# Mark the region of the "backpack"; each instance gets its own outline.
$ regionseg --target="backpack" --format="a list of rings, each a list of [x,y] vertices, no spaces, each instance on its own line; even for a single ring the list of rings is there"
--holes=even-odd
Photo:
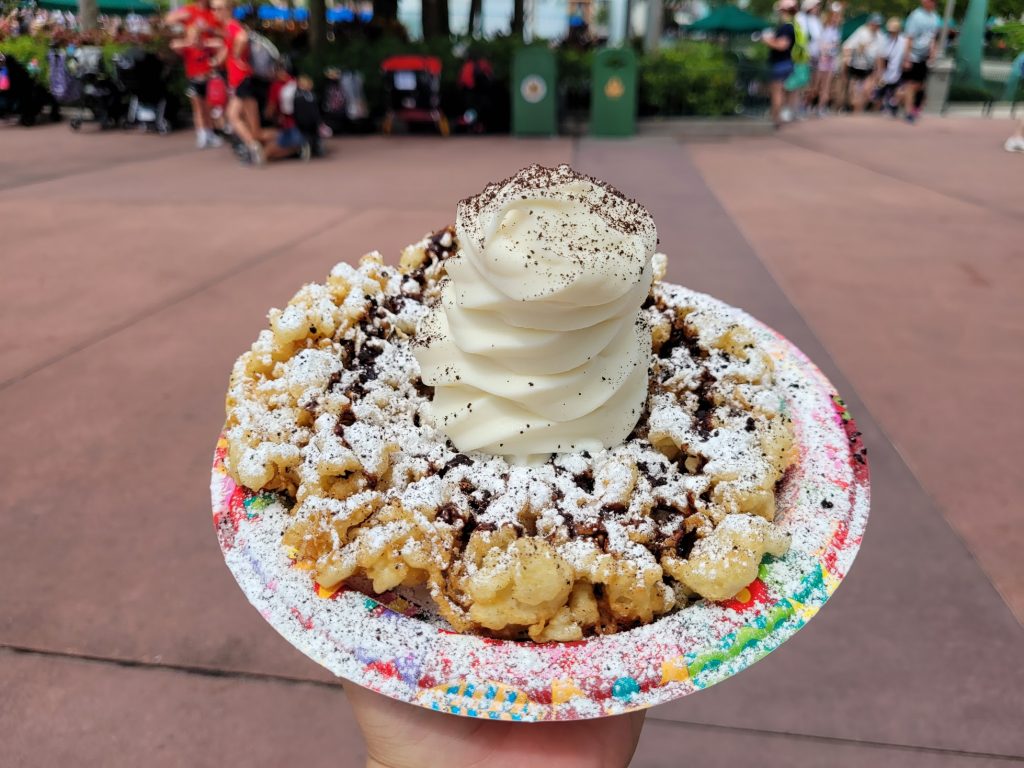
[[[256,32],[248,30],[251,65],[253,72],[257,77],[269,81],[276,77],[278,63],[281,59],[280,51],[267,38]]]
[[[295,93],[293,115],[296,125],[301,132],[308,135],[317,133],[321,119],[320,111],[314,94],[307,90],[297,89]]]
[[[806,29],[794,18],[793,24],[794,32],[794,40],[791,52],[791,57],[794,64],[804,64],[809,62],[810,58],[808,50],[808,37]]]
[[[330,81],[326,87],[324,92],[323,107],[323,112],[328,115],[341,117],[345,117],[346,101],[344,91],[340,81]]]

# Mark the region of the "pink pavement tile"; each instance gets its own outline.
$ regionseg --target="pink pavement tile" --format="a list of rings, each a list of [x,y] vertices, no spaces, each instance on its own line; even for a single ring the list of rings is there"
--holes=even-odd
[[[140,168],[127,164],[99,169],[70,183],[58,179],[33,186],[30,193],[56,200],[105,200],[111,202],[145,202],[172,205],[223,202],[275,207],[297,204],[339,205],[351,208],[370,207],[413,208],[454,206],[458,199],[478,192],[487,182],[507,177],[530,162],[553,165],[570,159],[572,142],[565,140],[512,141],[499,137],[481,137],[450,141],[437,137],[405,136],[392,137],[368,136],[333,139],[327,142],[328,157],[305,164],[295,161],[283,161],[256,168],[241,165],[228,150],[182,153],[144,163]],[[8,196],[22,191],[13,189]]]
[[[798,737],[783,734],[700,727],[686,724],[671,724],[648,717],[630,768],[732,768],[736,766],[755,765],[761,768],[866,768],[1003,768],[1009,761],[1003,758],[964,753],[914,750],[884,745]]]
[[[26,187],[56,179],[65,179],[64,184],[88,184],[77,180],[78,176],[106,170],[119,164],[145,162],[181,155],[194,151],[191,132],[166,137],[119,131],[99,132],[88,126],[79,134],[73,133],[65,122],[53,125],[49,124],[27,128],[11,125],[0,125],[0,191]]]
[[[48,768],[59,765],[147,768],[300,765],[310,768],[363,768],[366,747],[341,688],[282,681],[199,675],[151,667],[132,667],[0,650],[0,722],[5,764],[27,768]],[[1008,763],[986,756],[915,750],[665,722],[648,717],[631,768],[727,768],[754,763],[765,768],[872,767],[883,768],[987,768]],[[448,764],[439,757],[438,768]]]
[[[324,678],[328,676],[282,641],[247,604],[223,564],[212,529],[208,490],[212,451],[223,420],[223,400],[231,364],[265,326],[267,309],[283,305],[304,282],[323,279],[336,261],[381,246],[396,261],[398,248],[446,220],[444,211],[367,211],[277,256],[155,314],[0,391],[0,418],[6,426],[0,461],[22,468],[7,489],[4,501],[13,512],[0,520],[0,643],[130,659]]]
[[[9,513],[0,524],[0,644],[202,668],[326,679],[326,675],[283,643],[245,602],[220,559],[210,525],[206,486],[210,452],[223,415],[222,398],[230,363],[262,326],[267,307],[281,304],[304,281],[321,278],[335,261],[377,246],[391,251],[450,218],[451,201],[438,191],[448,178],[432,153],[448,144],[423,141],[417,153],[404,144],[407,185],[431,204],[417,208],[397,197],[394,208],[367,211],[205,289],[0,391],[0,420],[6,425],[0,463],[18,468],[5,490]],[[876,505],[867,541],[852,576],[822,613],[790,643],[737,679],[651,714],[662,717],[738,727],[1006,754],[1024,753],[1014,713],[1021,710],[1020,629],[1006,610],[805,325],[706,187],[684,148],[670,141],[631,143],[582,142],[574,159],[584,169],[601,175],[652,206],[672,262],[670,277],[739,304],[787,334],[818,362],[850,398],[872,452]],[[565,146],[555,142],[479,143],[477,161],[519,162],[523,156]]]
[[[869,449],[872,478],[872,514],[863,546],[849,578],[813,621],[780,649],[739,676],[705,692],[658,708],[656,716],[681,720],[884,742],[1024,755],[1024,739],[1012,722],[1024,703],[1024,674],[1015,660],[1024,639],[1024,632],[920,487],[811,330],[789,302],[700,177],[690,157],[692,147],[584,141],[575,159],[579,166],[606,179],[649,204],[659,228],[660,246],[669,256],[669,278],[713,294],[742,307],[789,337],[824,370],[850,405]]]
[[[942,180],[929,179],[915,142],[906,142],[909,159],[897,156],[895,147],[883,143],[872,160],[905,177],[914,173],[937,187],[919,186],[827,155],[852,152],[845,131],[834,137],[826,130],[806,139],[826,148],[816,153],[775,140],[693,148],[699,165],[711,185],[880,420],[916,474],[967,543],[1018,617],[1024,620],[1024,573],[1017,554],[1024,548],[1024,530],[1019,525],[1016,460],[1022,421],[1014,385],[1024,377],[1024,319],[1019,306],[1024,290],[1024,267],[1020,262],[1020,214],[991,210],[935,190]],[[949,152],[932,145],[932,153],[959,167],[973,157],[982,168],[992,164],[995,149],[939,134]],[[979,173],[960,176],[959,191],[982,200],[999,180]]]
[[[195,675],[165,669],[130,667],[66,658],[16,653],[0,649],[0,732],[3,765],[24,768],[53,768],[57,766],[102,766],[106,768],[146,768],[299,765],[307,767],[364,768],[365,746],[341,688],[279,681]]]
[[[778,135],[783,141],[861,166],[887,176],[925,187],[950,197],[993,211],[1019,216],[1024,215],[1024,200],[1015,192],[1021,171],[1021,156],[1006,153],[1002,145],[1015,129],[1016,121],[1000,119],[947,118],[940,119],[925,117],[914,127],[866,116],[847,120],[829,121],[826,126],[812,122],[795,125]]]
[[[344,208],[285,205],[268,208],[225,203],[214,205],[183,204],[173,207],[156,204],[54,201],[0,196],[0,220],[17,223],[17,228],[8,227],[3,237],[4,278],[0,282],[0,345],[6,351],[0,360],[0,385],[115,328],[162,303],[188,293],[206,281],[271,255],[288,243],[340,221],[350,212]]]

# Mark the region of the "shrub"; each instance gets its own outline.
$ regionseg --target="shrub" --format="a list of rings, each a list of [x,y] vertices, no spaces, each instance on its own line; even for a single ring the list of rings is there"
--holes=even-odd
[[[1011,22],[992,29],[992,34],[994,38],[1005,42],[1007,49],[1013,54],[1024,53],[1024,22]]]
[[[703,42],[684,42],[642,58],[639,72],[641,109],[648,114],[714,116],[733,114],[738,106],[735,59],[731,58],[718,46]]]
[[[0,41],[0,52],[10,55],[27,68],[32,58],[36,58],[40,68],[37,79],[44,84],[48,82],[48,66],[47,55],[49,47],[49,39],[41,37],[21,36]]]

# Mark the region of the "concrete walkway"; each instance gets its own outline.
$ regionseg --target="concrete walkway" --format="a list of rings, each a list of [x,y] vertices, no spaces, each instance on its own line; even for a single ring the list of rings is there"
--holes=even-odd
[[[365,138],[334,142],[332,158],[305,166],[292,162],[258,171],[239,167],[226,153],[196,153],[188,136],[72,135],[64,125],[25,131],[0,126],[0,424],[0,465],[10,468],[0,523],[0,739],[11,765],[255,765],[360,766],[363,749],[343,695],[329,676],[282,641],[247,604],[221,561],[208,518],[208,461],[223,415],[223,393],[230,364],[262,326],[267,308],[282,304],[303,281],[322,279],[332,264],[377,247],[392,259],[402,245],[452,219],[455,201],[530,162],[573,164],[611,181],[652,208],[671,264],[669,277],[741,305],[794,340],[827,372],[851,404],[869,445],[875,504],[867,538],[853,575],[814,622],[764,662],[714,689],[652,711],[634,766],[733,766],[757,756],[758,765],[982,766],[1024,756],[1018,713],[1024,709],[1024,674],[1019,663],[1024,631],[881,429],[904,439],[899,420],[865,383],[882,376],[894,394],[914,384],[920,368],[892,369],[889,334],[918,295],[906,285],[871,306],[828,300],[831,315],[791,288],[783,254],[819,243],[818,225],[788,226],[781,245],[737,172],[781,195],[805,195],[815,214],[839,227],[852,206],[813,189],[831,190],[839,152],[855,151],[851,122],[800,128],[778,138],[689,146],[663,139],[605,142]],[[967,177],[965,185],[986,225],[1006,242],[1021,229],[1015,210],[985,197],[986,181]],[[905,215],[882,180],[863,181],[856,214],[879,222]],[[944,123],[930,151],[947,163],[965,148],[959,123]],[[878,354],[853,357],[833,329],[857,321]],[[894,249],[891,230],[867,227],[848,234],[865,254]],[[955,260],[963,247],[949,218],[936,222],[950,237],[927,240],[935,260]],[[737,167],[733,154],[752,164],[781,153],[811,153],[806,172],[791,179],[787,160]],[[1001,354],[999,317],[976,317],[991,332],[977,354]],[[974,375],[988,396],[1004,387],[999,370],[984,368]],[[877,124],[877,140],[910,145],[902,126]],[[982,273],[995,285],[1013,278],[1009,256]],[[978,477],[959,470],[948,479],[962,493],[978,493]],[[905,432],[926,444],[931,425],[907,418]],[[814,153],[793,143],[827,139],[835,143]],[[845,274],[842,264],[816,265],[819,276]],[[930,375],[949,370],[932,350]],[[889,280],[875,264],[864,279]],[[950,446],[957,468],[967,460]]]

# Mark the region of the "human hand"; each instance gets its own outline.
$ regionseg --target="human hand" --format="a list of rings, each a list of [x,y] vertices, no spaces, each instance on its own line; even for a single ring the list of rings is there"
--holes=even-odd
[[[346,681],[344,687],[366,741],[368,756],[367,768],[467,768],[486,765],[490,768],[532,768],[536,766],[557,766],[561,768],[622,768],[628,764],[635,750],[643,725],[645,714],[643,710],[619,716],[590,720],[532,724],[475,719],[444,714],[397,701]]]

